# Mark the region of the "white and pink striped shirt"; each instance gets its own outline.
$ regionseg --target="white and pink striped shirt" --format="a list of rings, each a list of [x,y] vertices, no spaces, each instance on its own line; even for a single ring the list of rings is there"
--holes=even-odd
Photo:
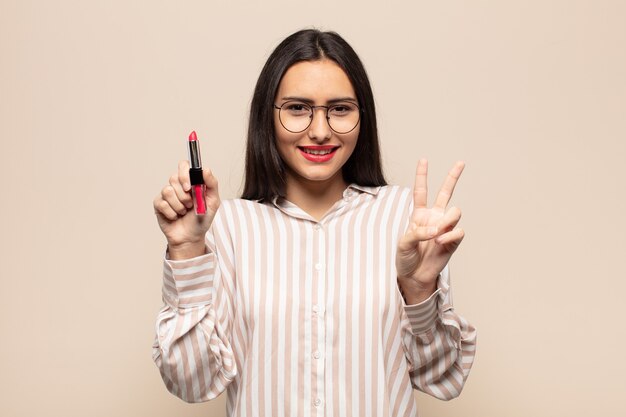
[[[164,260],[163,297],[165,305],[158,314],[153,358],[169,391],[187,402],[199,402],[213,399],[227,390],[227,416],[418,416],[413,387],[443,400],[459,396],[474,361],[476,334],[474,327],[455,312],[452,304],[448,267],[441,272],[436,293],[418,305],[406,305],[396,281],[395,257],[397,242],[406,229],[412,208],[412,192],[399,186],[367,187],[351,184],[342,197],[319,222],[291,202],[277,198],[266,204],[240,199],[223,201],[207,236],[207,254],[192,259],[179,261]]]

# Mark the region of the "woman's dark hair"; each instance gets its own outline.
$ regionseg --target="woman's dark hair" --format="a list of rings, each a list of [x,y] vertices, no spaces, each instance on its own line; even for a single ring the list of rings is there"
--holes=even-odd
[[[354,88],[361,111],[360,132],[354,151],[342,168],[344,181],[365,186],[377,186],[386,185],[382,170],[374,102],[372,91],[364,66],[355,51],[341,36],[334,32],[324,32],[313,29],[297,31],[282,41],[271,54],[261,72],[255,88],[250,111],[247,142],[245,172],[245,183],[242,198],[252,200],[269,201],[275,196],[285,197],[286,187],[286,169],[285,164],[280,156],[275,143],[273,105],[280,82],[286,71],[294,64],[303,61],[313,61],[329,59],[337,63],[346,73]]]

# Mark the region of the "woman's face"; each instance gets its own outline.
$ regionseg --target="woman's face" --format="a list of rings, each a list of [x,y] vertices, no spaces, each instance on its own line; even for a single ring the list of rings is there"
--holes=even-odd
[[[300,128],[287,130],[280,121],[278,108],[274,110],[274,121],[277,150],[288,167],[287,182],[292,184],[304,181],[343,182],[342,168],[354,150],[359,135],[360,123],[352,130],[347,133],[338,133],[332,130],[326,118],[326,108],[314,108],[311,124],[303,131],[298,133],[289,132]],[[347,119],[344,115],[351,104],[353,112],[358,102],[352,85],[346,74],[334,61],[325,59],[318,61],[305,61],[294,64],[285,73],[280,83],[274,104],[280,107],[288,101],[297,100],[294,106],[290,106],[289,111],[294,118],[302,120],[305,126],[309,119],[301,114],[304,108],[297,103],[307,103],[313,106],[338,105],[332,111],[333,125],[338,131],[337,125],[345,124]],[[283,111],[283,123],[288,108]]]

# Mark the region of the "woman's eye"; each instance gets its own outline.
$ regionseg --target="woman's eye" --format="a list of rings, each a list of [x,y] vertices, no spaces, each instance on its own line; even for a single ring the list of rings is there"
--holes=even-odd
[[[339,104],[330,108],[330,113],[333,115],[345,115],[355,110],[355,106],[348,104]]]
[[[301,113],[308,112],[309,110],[308,106],[304,104],[300,103],[291,103],[286,106],[287,110],[294,113]]]

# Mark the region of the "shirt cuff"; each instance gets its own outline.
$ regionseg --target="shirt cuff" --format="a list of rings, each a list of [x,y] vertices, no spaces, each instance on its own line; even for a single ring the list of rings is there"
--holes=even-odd
[[[208,253],[197,257],[184,260],[173,260],[167,259],[167,252],[163,260],[163,284],[162,293],[164,302],[174,309],[206,305],[210,304],[212,300],[213,282],[216,261],[214,253]]]
[[[438,288],[429,298],[417,304],[409,305],[404,304],[404,308],[410,323],[412,335],[417,335],[426,331],[435,326],[438,318],[438,313],[437,309],[438,303],[438,297],[441,290]]]

